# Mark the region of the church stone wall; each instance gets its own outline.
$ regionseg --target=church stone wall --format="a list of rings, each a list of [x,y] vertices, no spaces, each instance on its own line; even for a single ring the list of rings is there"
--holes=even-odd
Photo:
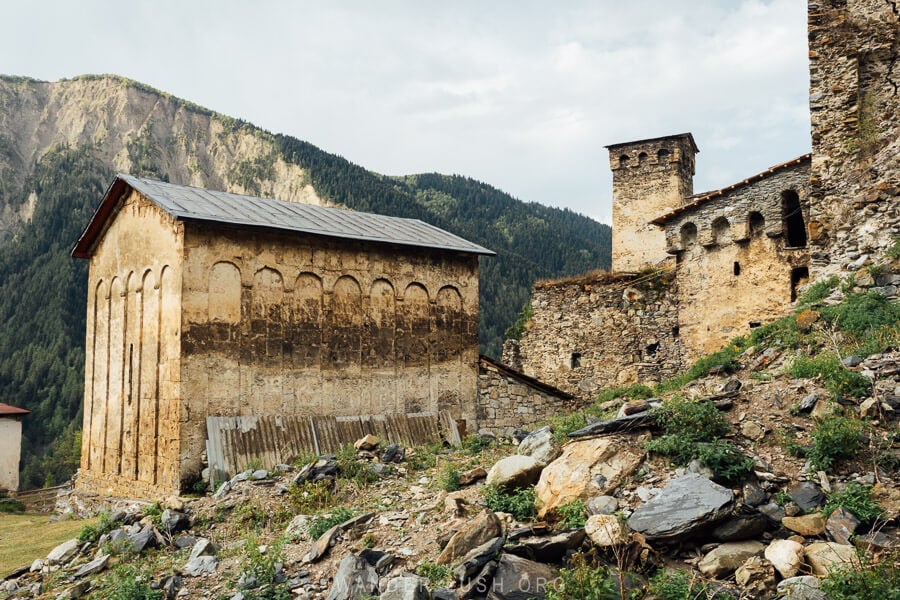
[[[182,226],[138,194],[133,192],[122,200],[118,212],[99,243],[89,268],[85,374],[85,398],[83,422],[81,469],[77,482],[80,489],[118,496],[145,496],[178,492],[180,476],[177,463],[180,431],[180,331]]]
[[[474,429],[478,368],[477,338],[478,304],[477,256],[456,253],[361,244],[357,242],[187,224],[184,256],[182,394],[184,400],[180,459],[184,478],[199,475],[207,415],[227,416],[255,414],[348,415],[450,411],[456,419],[466,419]]]
[[[814,276],[839,271],[863,256],[878,257],[900,233],[900,165],[897,158],[900,153],[900,27],[898,3],[894,0],[811,0],[808,5],[808,26],[810,69],[810,106],[813,155],[810,210],[811,261]]]

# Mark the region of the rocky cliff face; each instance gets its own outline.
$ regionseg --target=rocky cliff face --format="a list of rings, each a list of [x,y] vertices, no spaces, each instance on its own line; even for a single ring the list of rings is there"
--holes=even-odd
[[[296,165],[286,163],[279,154],[271,135],[250,125],[185,102],[137,83],[115,76],[87,76],[58,82],[44,82],[15,78],[0,78],[0,240],[8,238],[24,220],[29,219],[40,196],[20,189],[43,156],[53,148],[61,146],[89,148],[96,158],[118,171],[167,180],[175,183],[318,204],[322,203],[305,170]]]

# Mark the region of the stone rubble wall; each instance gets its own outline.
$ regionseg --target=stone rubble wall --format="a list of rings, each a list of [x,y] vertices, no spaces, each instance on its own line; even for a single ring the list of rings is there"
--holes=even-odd
[[[868,256],[879,256],[900,233],[900,118],[900,67],[897,63],[900,56],[900,9],[896,0],[811,0],[808,5],[808,25],[810,68],[810,102],[813,155],[810,197],[811,260],[814,277],[837,272]]]
[[[668,270],[651,271],[636,275],[590,274],[579,280],[540,283],[535,286],[532,299],[533,317],[520,340],[520,358],[524,373],[572,394],[582,400],[590,400],[604,387],[630,384],[637,381],[654,382],[673,376],[683,368],[685,351],[680,337],[678,320],[679,308],[677,286],[670,266]]]
[[[480,361],[479,394],[477,412],[479,427],[501,435],[510,435],[517,429],[528,429],[553,417],[562,414],[568,414],[583,407],[584,402],[547,392],[525,382],[503,371],[487,361]]]

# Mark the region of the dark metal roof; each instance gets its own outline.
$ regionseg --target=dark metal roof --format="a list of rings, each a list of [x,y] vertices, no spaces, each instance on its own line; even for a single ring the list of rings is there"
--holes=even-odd
[[[31,413],[31,411],[17,407],[4,403],[0,403],[0,416],[19,416]]]
[[[520,381],[530,387],[559,398],[569,400],[574,398],[573,395],[514,369],[485,355],[479,355],[480,362],[487,364],[495,368],[502,373]]]
[[[177,185],[119,174],[109,188],[101,204],[73,250],[72,255],[78,258],[87,258],[120,197],[127,187],[137,191],[177,220],[199,221],[249,227],[256,227],[328,237],[420,247],[493,256],[494,252],[441,229],[418,220],[365,213],[350,210],[248,196],[193,187]]]
[[[714,199],[750,184],[759,181],[783,170],[811,161],[811,153],[807,153],[789,161],[771,167],[746,179],[721,189],[702,193],[689,197],[690,202],[654,219],[650,223],[661,226],[677,216],[700,206]]]

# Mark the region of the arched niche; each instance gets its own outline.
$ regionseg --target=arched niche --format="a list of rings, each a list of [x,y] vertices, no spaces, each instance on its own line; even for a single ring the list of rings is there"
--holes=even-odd
[[[369,303],[366,324],[366,329],[363,341],[363,362],[365,366],[376,369],[391,368],[395,365],[394,348],[394,342],[396,322],[396,292],[391,282],[386,279],[376,279],[369,290]]]
[[[727,218],[720,216],[713,220],[711,224],[711,228],[712,242],[715,244],[728,244],[731,240],[731,226]]]
[[[645,152],[640,152],[638,156],[638,164],[642,166],[643,165],[647,162],[648,158],[648,154]]]
[[[695,245],[698,238],[698,230],[696,225],[692,222],[688,222],[681,225],[679,232],[682,249],[686,250]]]
[[[657,153],[657,164],[663,164],[669,162],[670,152],[666,149],[660,149]]]
[[[322,336],[327,340],[328,354],[327,367],[337,370],[346,369],[359,366],[361,361],[361,348],[363,313],[361,287],[357,280],[351,276],[344,275],[335,282],[331,298],[331,305],[329,326]]]
[[[278,270],[268,267],[264,267],[255,272],[251,294],[250,327],[251,347],[256,359],[275,363],[279,363],[283,354],[283,336],[284,320],[283,316],[284,296],[284,283],[282,275]]]
[[[460,356],[466,343],[466,322],[464,313],[462,296],[455,286],[444,286],[439,290],[435,300],[434,331],[436,342],[433,349],[435,362],[440,362],[453,359]]]
[[[426,364],[427,360],[428,337],[430,330],[430,310],[429,295],[426,287],[420,283],[412,282],[404,289],[403,301],[398,312],[396,345],[398,361],[408,366]]]
[[[239,268],[231,262],[224,261],[213,264],[209,271],[208,286],[208,304],[207,309],[209,322],[236,324],[240,322],[241,314],[241,274]]]
[[[298,275],[293,287],[293,297],[290,328],[291,333],[290,342],[293,366],[300,369],[319,369],[322,353],[323,311],[324,296],[322,279],[315,274],[304,272]]]
[[[750,236],[753,237],[763,233],[765,229],[765,219],[762,213],[758,211],[751,211],[748,216],[748,228]]]

